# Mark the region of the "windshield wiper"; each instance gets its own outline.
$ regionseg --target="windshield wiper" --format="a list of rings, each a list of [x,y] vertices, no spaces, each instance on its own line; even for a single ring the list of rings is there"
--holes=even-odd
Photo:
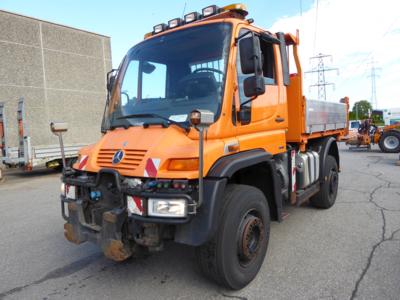
[[[173,124],[183,129],[187,132],[191,131],[189,125],[183,124],[185,123],[180,123],[165,117],[157,114],[151,113],[146,113],[144,114],[132,114],[124,116],[119,117],[116,119],[120,119],[139,118],[158,118],[166,121],[170,124]]]

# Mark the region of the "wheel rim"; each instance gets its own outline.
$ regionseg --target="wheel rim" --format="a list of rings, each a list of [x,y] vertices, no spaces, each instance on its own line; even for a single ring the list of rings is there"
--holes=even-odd
[[[395,136],[387,136],[384,140],[384,144],[385,148],[390,149],[388,150],[393,150],[399,147],[400,142],[398,138]]]
[[[264,237],[264,225],[262,219],[256,216],[254,211],[252,212],[248,212],[243,218],[239,228],[238,245],[238,251],[239,261],[241,265],[248,265],[258,254],[260,250]]]
[[[338,174],[336,170],[335,169],[331,169],[330,171],[329,178],[329,198],[332,199],[336,194],[338,187]]]

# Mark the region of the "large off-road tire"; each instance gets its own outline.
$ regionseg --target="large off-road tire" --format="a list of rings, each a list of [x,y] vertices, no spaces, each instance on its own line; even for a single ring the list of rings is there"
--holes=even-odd
[[[399,153],[400,151],[400,132],[392,130],[393,131],[388,131],[383,133],[379,140],[379,146],[382,152],[389,153]]]
[[[270,231],[270,216],[268,203],[264,195],[259,189],[250,186],[233,184],[227,186],[224,196],[223,208],[220,215],[219,226],[215,235],[208,243],[197,248],[196,253],[198,263],[201,270],[205,276],[228,288],[236,290],[243,288],[254,279],[262,265],[267,250]]]
[[[321,208],[325,209],[329,208],[334,205],[337,196],[339,177],[338,170],[338,166],[336,160],[332,155],[328,155],[325,160],[323,172],[323,183],[321,184],[320,191],[314,196],[310,198],[310,203],[317,208]]]

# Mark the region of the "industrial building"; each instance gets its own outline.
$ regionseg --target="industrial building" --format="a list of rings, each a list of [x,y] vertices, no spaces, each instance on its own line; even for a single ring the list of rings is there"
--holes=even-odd
[[[0,102],[4,103],[5,129],[5,136],[9,147],[18,147],[17,103],[22,96],[25,100],[25,105],[27,129],[29,135],[36,144],[45,145],[58,143],[57,138],[50,133],[49,126],[50,121],[64,121],[70,124],[68,133],[64,136],[67,143],[88,143],[96,141],[100,135],[100,125],[106,97],[106,73],[112,68],[110,37],[5,11],[0,10]]]

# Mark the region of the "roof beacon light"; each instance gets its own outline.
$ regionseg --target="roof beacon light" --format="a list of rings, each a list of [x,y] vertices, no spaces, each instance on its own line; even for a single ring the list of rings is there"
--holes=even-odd
[[[153,28],[153,34],[157,34],[167,29],[167,25],[163,23],[161,24],[155,25]]]
[[[248,13],[246,5],[242,4],[232,4],[230,5],[225,6],[221,9],[224,11],[233,11],[238,13],[244,17],[248,15]]]
[[[190,23],[195,21],[199,19],[199,13],[197,12],[191,12],[193,13],[186,14],[184,17],[185,24],[186,23]]]
[[[168,22],[168,26],[170,29],[180,26],[183,22],[184,21],[180,18],[177,18],[173,19],[169,21]]]
[[[213,15],[217,13],[219,9],[216,5],[213,5],[206,7],[202,9],[202,13],[203,17],[207,17]]]

